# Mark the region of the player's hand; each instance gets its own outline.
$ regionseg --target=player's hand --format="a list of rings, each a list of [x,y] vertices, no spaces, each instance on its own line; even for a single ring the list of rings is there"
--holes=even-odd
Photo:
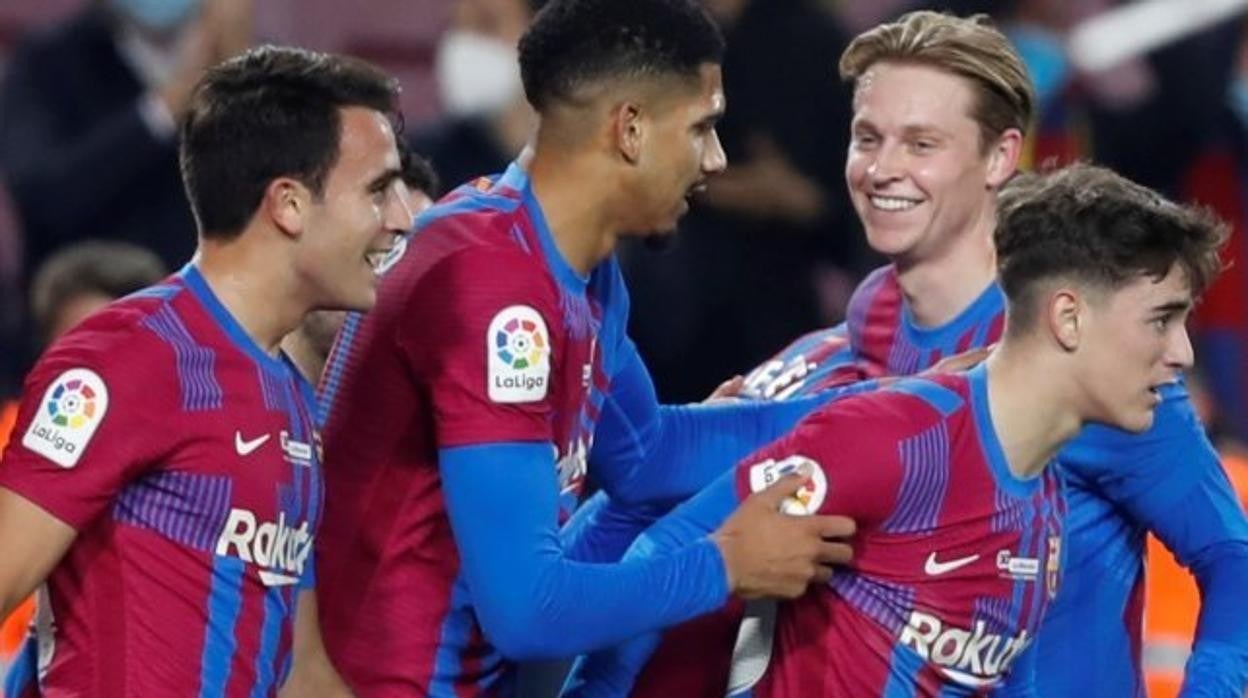
[[[745,384],[745,378],[740,375],[736,375],[720,384],[703,402],[703,404],[715,404],[733,401],[740,397]]]
[[[924,371],[919,375],[928,375],[952,373],[967,370],[982,362],[992,352],[996,345],[992,344],[985,347],[972,349],[959,354],[953,355],[942,359]]]
[[[812,582],[827,582],[832,572],[832,565],[848,563],[852,558],[852,546],[845,540],[854,534],[856,527],[853,520],[842,516],[797,516],[781,513],[780,509],[785,499],[796,494],[806,483],[809,476],[809,466],[786,476],[766,489],[751,495],[712,536],[723,554],[731,592],[745,599],[764,597],[793,598],[801,596]]]

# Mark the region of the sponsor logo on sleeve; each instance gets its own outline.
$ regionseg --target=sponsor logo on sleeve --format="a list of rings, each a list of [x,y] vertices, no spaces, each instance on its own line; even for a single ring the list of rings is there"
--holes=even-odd
[[[49,385],[29,426],[22,439],[22,445],[31,451],[39,454],[66,469],[75,467],[107,412],[109,399],[107,387],[101,377],[89,368],[75,368],[62,373]]]
[[[795,455],[779,460],[769,459],[751,466],[749,472],[749,484],[752,492],[758,492],[770,486],[788,474],[796,472],[801,465],[810,464],[812,473],[806,484],[796,493],[785,499],[781,506],[781,511],[787,514],[798,516],[812,515],[818,512],[828,492],[828,485],[826,477],[819,463],[803,455]]]
[[[550,362],[550,340],[546,325],[540,314],[532,306],[514,305],[503,309],[494,316],[487,330],[488,371],[487,369],[488,397],[496,403],[526,403],[539,401],[546,397],[549,384]]]

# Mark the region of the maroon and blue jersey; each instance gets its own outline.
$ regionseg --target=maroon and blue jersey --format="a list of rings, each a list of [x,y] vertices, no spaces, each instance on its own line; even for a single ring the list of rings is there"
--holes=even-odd
[[[1016,660],[1036,636],[1044,611],[1057,592],[1061,568],[1064,501],[1057,470],[1048,467],[1037,477],[1022,480],[1011,473],[988,413],[985,371],[981,367],[963,375],[901,380],[878,392],[835,402],[802,422],[794,432],[742,463],[735,476],[740,499],[775,482],[783,473],[809,462],[817,472],[799,498],[798,513],[843,514],[858,520],[854,565],[836,572],[827,587],[815,587],[799,600],[780,604],[769,657],[752,657],[753,676],[746,665],[735,668],[732,689],[759,696],[982,695],[1001,685]]]
[[[805,335],[747,374],[744,395],[753,399],[781,399],[812,394],[866,379],[912,375],[932,366],[943,359],[996,342],[1004,329],[1005,296],[997,284],[992,284],[969,306],[953,319],[937,328],[924,328],[914,322],[897,281],[895,268],[890,265],[876,270],[862,282],[851,298],[845,323]]]
[[[364,695],[470,695],[504,689],[513,668],[482,633],[463,574],[461,555],[451,531],[439,468],[440,449],[503,443],[551,443],[563,517],[576,505],[615,357],[620,353],[628,302],[617,263],[610,257],[587,276],[579,275],[560,255],[522,168],[513,164],[502,177],[461,187],[424,214],[385,270],[376,307],[366,316],[350,316],[332,353],[320,391],[329,414],[325,439],[329,501],[318,547],[321,625],[329,654],[352,688]]]
[[[46,580],[36,617],[37,676],[26,676],[15,688],[51,696],[274,696],[290,666],[293,611],[297,594],[313,585],[313,541],[322,511],[323,498],[312,389],[286,359],[264,353],[228,313],[193,265],[164,282],[110,305],[68,333],[44,354],[27,380],[17,428],[0,465],[0,485],[24,497],[74,529],[77,537]]]
[[[1143,695],[1141,655],[1145,533],[1152,529],[1203,582],[1205,608],[1242,608],[1230,592],[1230,581],[1244,566],[1248,524],[1188,398],[1184,384],[1166,387],[1151,430],[1139,436],[1101,425],[1088,425],[1058,456],[1071,503],[1067,534],[1068,573],[1064,587],[1047,618],[1035,651],[1043,670],[1036,674],[1038,695],[1059,696],[1085,691],[1097,695]],[[992,284],[956,318],[935,329],[915,325],[891,264],[869,275],[851,299],[845,328],[815,334],[848,336],[852,351],[809,367],[810,374],[853,373],[868,376],[896,376],[916,373],[951,355],[997,342],[1005,326],[1005,297],[997,284]],[[1233,640],[1203,615],[1195,659],[1188,669],[1190,685],[1239,693],[1248,674],[1248,649],[1243,638]],[[798,380],[788,385],[770,385],[767,389],[796,396],[827,389],[834,384]],[[787,348],[775,361],[790,361],[809,337]],[[1225,637],[1201,645],[1201,635]]]
[[[646,635],[578,663],[566,693],[581,698],[632,695],[829,697],[986,695],[1032,685],[1035,653],[1028,651],[1059,588],[1064,556],[1063,529],[1066,507],[1059,470],[1050,463],[1038,475],[1024,479],[1012,474],[989,415],[986,368],[978,367],[965,374],[892,380],[875,391],[842,397],[807,417],[789,434],[742,461],[734,471],[652,526],[624,560],[667,554],[719,525],[741,501],[804,465],[813,468],[808,484],[782,506],[791,515],[840,514],[857,520],[853,563],[791,603],[755,603],[736,633],[740,604],[666,632],[658,653],[634,683],[633,674],[660,638]]]
[[[1241,578],[1248,555],[1248,524],[1181,382],[1164,388],[1151,430],[1139,435],[1091,424],[1061,450],[1057,460],[1067,487],[1066,572],[1062,592],[1051,607],[1033,650],[1037,657],[1036,692],[1043,696],[1088,695],[1142,696],[1144,691],[1140,662],[1145,534],[1151,530],[1194,572],[1204,591],[1201,628],[1187,673],[1190,684],[1239,694],[1248,671],[1248,645],[1239,626],[1217,620],[1235,616],[1244,604],[1232,580]],[[857,378],[906,375],[921,371],[946,357],[998,341],[1004,328],[1005,298],[994,283],[954,319],[936,329],[916,326],[905,302],[893,266],[872,272],[851,298],[846,325],[804,336],[750,374],[746,381],[751,398],[794,398],[836,388]],[[680,653],[690,647],[730,647],[742,610],[738,607],[668,632],[659,651],[638,679],[636,695],[664,695],[672,686],[719,695],[729,663],[722,653],[702,655],[700,665],[716,667],[710,671],[690,672]],[[754,604],[746,622],[755,635],[767,627],[768,603]],[[738,642],[738,655],[753,645],[744,631]]]

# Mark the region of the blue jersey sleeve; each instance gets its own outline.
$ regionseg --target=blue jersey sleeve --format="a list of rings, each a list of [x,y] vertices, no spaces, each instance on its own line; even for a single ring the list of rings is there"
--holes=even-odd
[[[1190,403],[1184,384],[1166,387],[1151,430],[1139,436],[1102,426],[1090,426],[1058,456],[1066,470],[1126,511],[1133,520],[1148,528],[1194,573],[1201,591],[1202,605],[1195,646],[1187,667],[1183,695],[1242,696],[1248,677],[1248,625],[1241,620],[1248,616],[1248,595],[1242,594],[1242,580],[1248,577],[1248,521]]]
[[[670,510],[666,504],[639,505],[631,507],[625,506],[607,496],[605,492],[599,491],[583,503],[560,531],[562,543],[568,558],[584,562],[614,562],[620,560],[637,536]]]
[[[1036,647],[1034,643],[1014,660],[1006,678],[1002,685],[990,694],[995,698],[1033,698],[1038,695],[1035,678],[1038,664]]]
[[[830,399],[828,394],[780,402],[730,402],[676,406],[659,406],[651,378],[631,342],[621,343],[618,370],[612,377],[610,393],[606,396],[590,460],[603,489],[626,505],[681,500],[698,492],[750,452],[780,436],[813,409]]]
[[[726,568],[716,545],[707,538],[691,540],[690,544],[666,556],[606,565],[585,564],[568,559],[561,547],[557,527],[558,490],[550,444],[529,442],[465,446],[440,450],[439,463],[447,511],[460,553],[462,568],[482,630],[504,655],[514,660],[565,657],[605,647],[639,633],[678,623],[723,605],[728,596]]]
[[[664,558],[705,537],[722,525],[740,503],[735,472],[730,470],[701,492],[658,521],[636,540],[624,556],[625,563]],[[658,630],[637,635],[625,642],[578,659],[566,683],[562,694],[563,698],[623,698],[629,694],[636,679],[662,639]]]
[[[0,694],[12,698],[31,698],[40,695],[38,676],[38,646],[34,637],[28,635],[14,656],[3,681],[3,689]]]

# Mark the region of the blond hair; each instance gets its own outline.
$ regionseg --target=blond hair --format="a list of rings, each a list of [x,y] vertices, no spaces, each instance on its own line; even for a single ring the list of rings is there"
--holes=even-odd
[[[974,88],[975,100],[971,116],[980,126],[981,144],[987,150],[1007,129],[1014,128],[1025,134],[1033,113],[1035,92],[1023,62],[1007,38],[993,26],[987,15],[977,14],[966,18],[930,11],[918,11],[905,14],[894,22],[877,26],[857,36],[840,57],[839,71],[843,80],[857,82],[874,64],[886,61],[930,66],[968,79]]]

